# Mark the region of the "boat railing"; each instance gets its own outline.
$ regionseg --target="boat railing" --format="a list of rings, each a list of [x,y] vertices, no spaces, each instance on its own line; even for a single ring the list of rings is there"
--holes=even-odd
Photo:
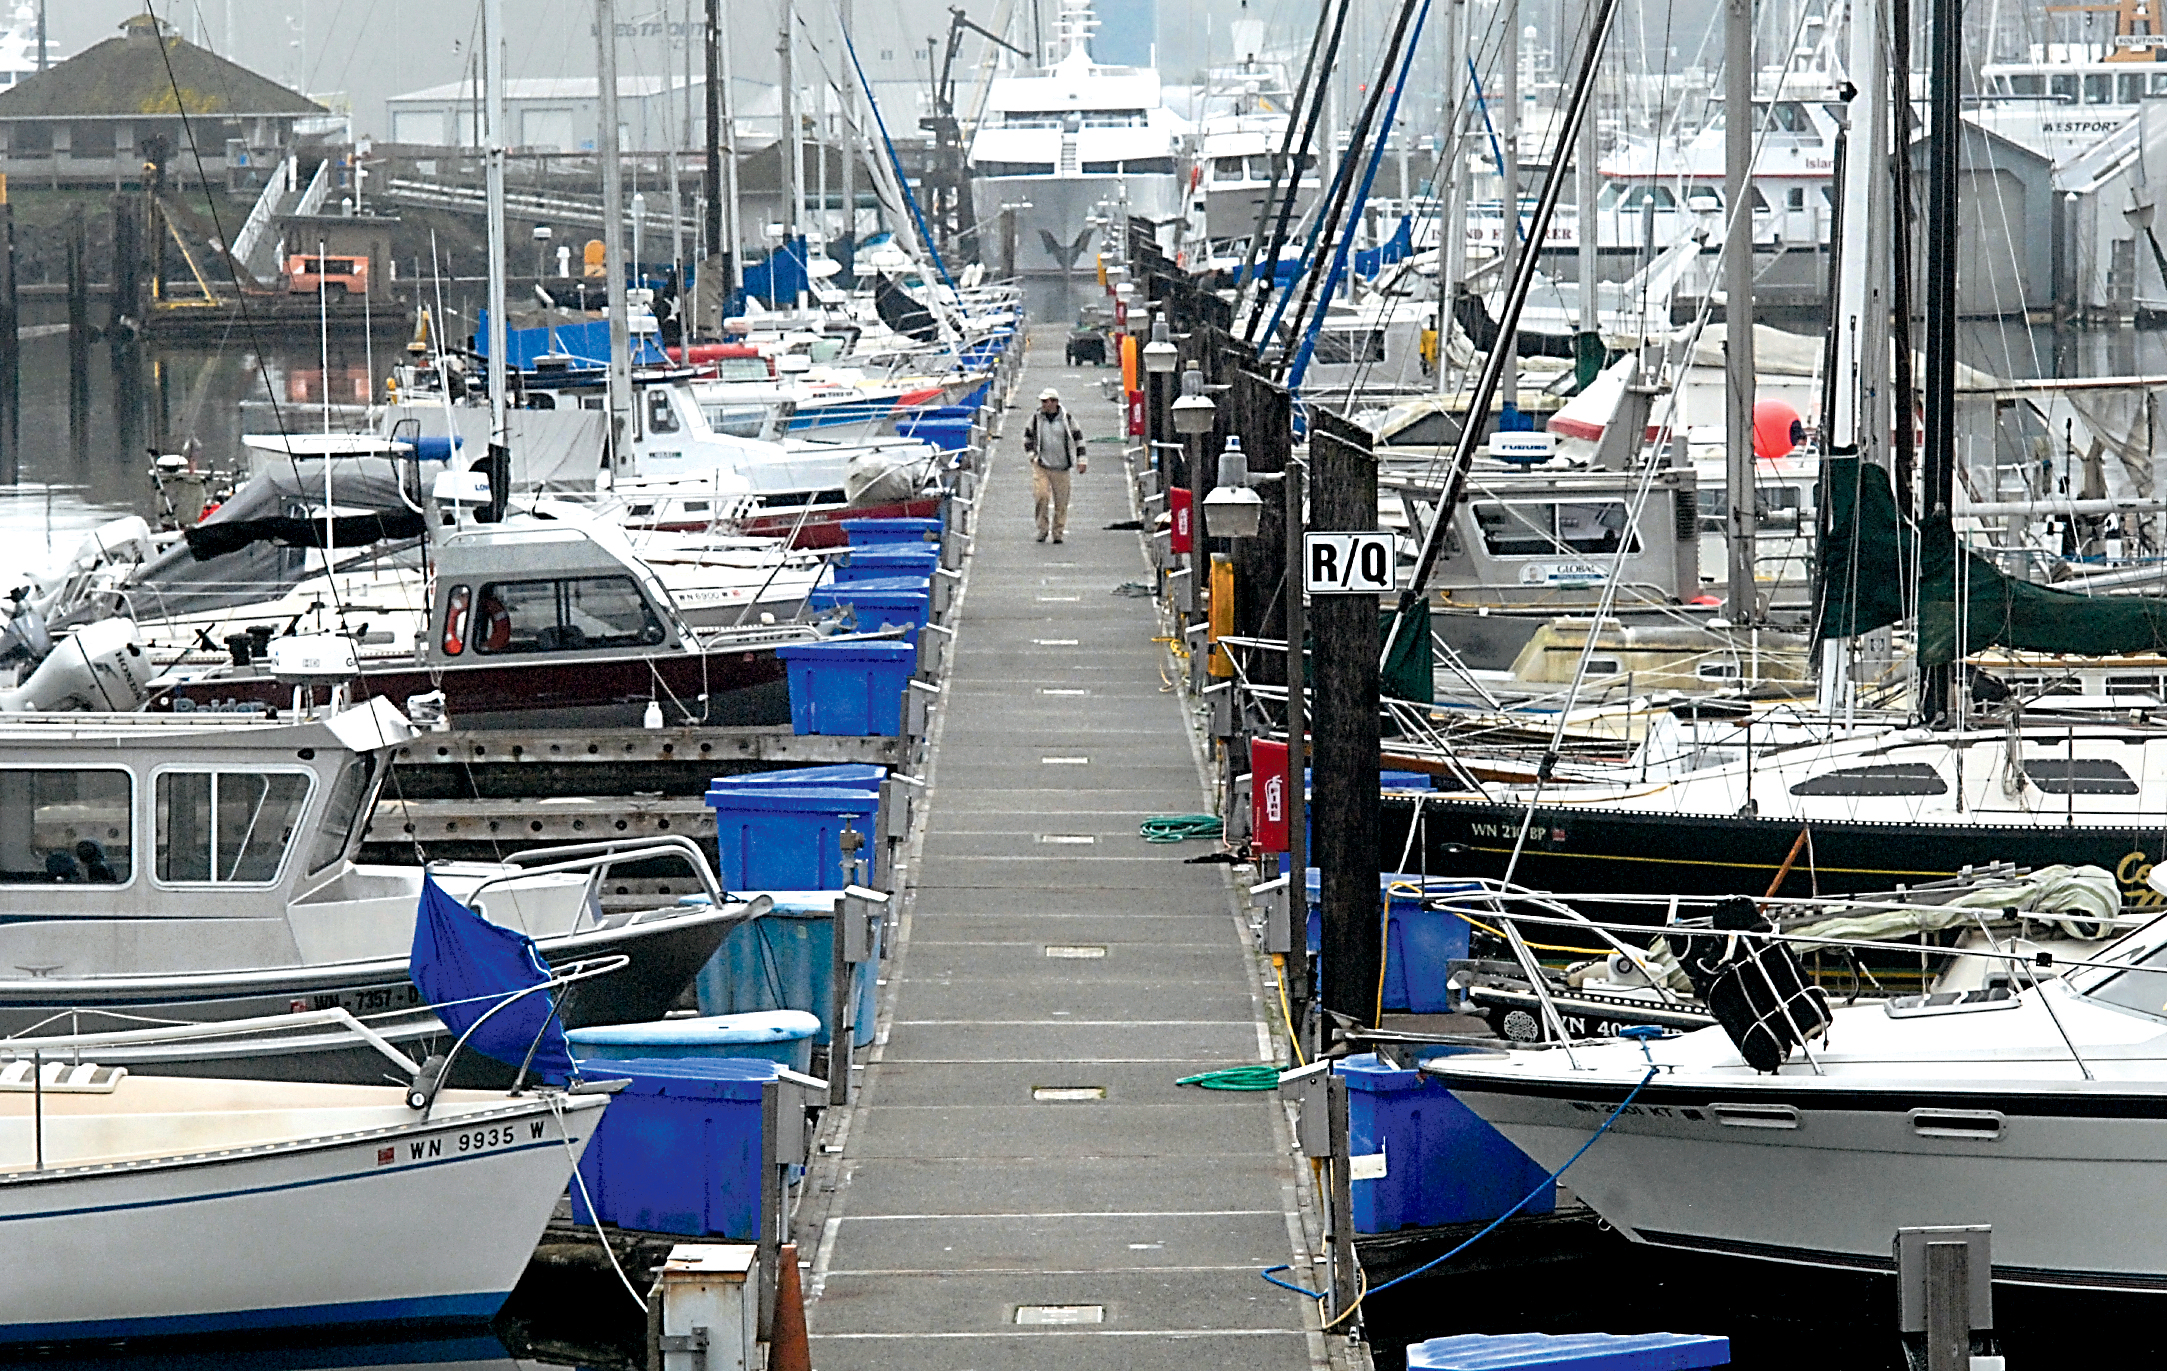
[[[1782,945],[1794,951],[1835,947],[1854,952],[1919,953],[1918,943],[1760,929],[1728,930],[1713,927],[1714,906],[1733,897],[1672,895],[1664,924],[1637,923],[1590,918],[1543,892],[1490,879],[1470,878],[1461,883],[1469,888],[1440,900],[1486,900],[1541,1004],[1552,1033],[1576,1069],[1572,1046],[1540,965],[1519,929],[1522,924],[1594,933],[1610,942],[1676,933],[1733,938],[1750,947]],[[2129,970],[2130,961],[2074,957],[2044,949],[2005,948],[1986,931],[1986,948],[1943,949],[1943,953],[2008,963],[2014,981],[2021,980],[2040,992],[2039,1001],[2085,1080],[2096,1079],[2088,1063],[2067,1030],[2043,985],[2050,975],[2066,969]],[[1916,902],[1893,899],[1771,897],[1754,901],[1766,912],[1772,907],[1835,906],[1849,912],[1916,909]],[[1770,981],[1767,987],[1816,1074],[1823,1074],[1785,1004],[1785,995]],[[1680,918],[1685,910],[1707,907],[1709,917]],[[1508,901],[1536,905],[1530,912],[1509,908]],[[1648,897],[1620,897],[1618,901],[1645,904]],[[1986,930],[1983,913],[1977,911],[1982,932]]]
[[[449,1079],[454,1062],[473,1034],[498,1014],[534,994],[551,992],[569,985],[620,971],[630,964],[632,958],[622,953],[578,961],[554,970],[548,978],[534,984],[493,998],[497,1001],[475,1019],[455,1041],[451,1049],[441,1057],[432,1057],[415,1072],[408,1088],[407,1103],[426,1122],[435,1101]],[[536,1035],[519,1067],[509,1094],[521,1093],[547,1026]],[[556,1022],[554,1007],[547,1022]]]
[[[590,900],[583,902],[583,914],[612,868],[621,863],[669,857],[679,858],[690,868],[713,906],[719,910],[730,901],[700,847],[684,835],[652,835],[643,837],[608,840],[508,854],[503,861],[515,869],[484,880],[467,893],[464,904],[478,913],[482,891],[545,875],[582,872],[588,873]],[[757,902],[743,902],[747,918],[758,916]],[[643,909],[632,914],[627,926],[655,911]]]
[[[386,1038],[342,1006],[324,1009],[210,1022],[168,1023],[146,1028],[0,1038],[0,1061],[34,1060],[41,1064],[64,1063],[78,1066],[101,1049],[189,1043],[241,1037],[286,1036],[302,1030],[328,1028],[341,1030],[374,1049],[409,1076],[421,1069]]]

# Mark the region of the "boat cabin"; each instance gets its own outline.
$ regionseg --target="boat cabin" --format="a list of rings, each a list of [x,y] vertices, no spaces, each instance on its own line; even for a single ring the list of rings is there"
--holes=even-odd
[[[541,513],[500,524],[467,524],[444,535],[437,546],[429,632],[424,643],[424,657],[432,666],[499,665],[521,657],[639,656],[685,650],[695,639],[665,588],[618,529],[551,502],[543,502]]]

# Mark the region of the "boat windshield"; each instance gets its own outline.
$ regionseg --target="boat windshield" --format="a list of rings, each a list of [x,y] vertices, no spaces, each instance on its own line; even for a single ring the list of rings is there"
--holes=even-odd
[[[2167,940],[2155,945],[2128,969],[2103,973],[2105,977],[2082,991],[2091,998],[2158,1017],[2167,1017]]]
[[[332,788],[316,835],[312,844],[306,870],[308,875],[314,875],[332,864],[348,850],[356,829],[372,808],[376,761],[374,755],[361,755],[349,762]]]

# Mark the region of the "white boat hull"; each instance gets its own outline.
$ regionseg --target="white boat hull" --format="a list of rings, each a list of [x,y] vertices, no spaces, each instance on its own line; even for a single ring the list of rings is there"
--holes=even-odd
[[[1740,1067],[1735,1084],[1659,1075],[1570,1169],[1563,1182],[1635,1242],[1706,1252],[1855,1270],[1892,1271],[1892,1243],[1898,1227],[1990,1224],[1996,1281],[2077,1289],[2167,1291],[2167,1093],[2137,1085],[2123,1088],[2079,1083],[2065,1059],[2038,1065],[2045,1079],[1950,1081],[1925,1090],[1819,1083],[1796,1061],[1779,1077],[1757,1077]],[[1456,1096],[1540,1164],[1553,1170],[1571,1159],[1643,1074],[1637,1049],[1626,1045],[1576,1049],[1585,1072],[1565,1071],[1562,1053],[1548,1052],[1539,1073],[1469,1059],[1435,1064]]]
[[[0,1177],[0,1245],[21,1256],[0,1296],[0,1341],[14,1343],[193,1335],[262,1329],[382,1323],[486,1321],[494,1315],[517,1281],[599,1118],[604,1096],[564,1097],[559,1111],[530,1095],[491,1107],[444,1111],[426,1124],[405,1123],[292,1143],[133,1163],[15,1172]],[[28,1163],[32,1141],[29,1118],[11,1117],[3,1129],[10,1163]],[[95,1126],[98,1120],[47,1117],[48,1149],[64,1149],[68,1123]]]

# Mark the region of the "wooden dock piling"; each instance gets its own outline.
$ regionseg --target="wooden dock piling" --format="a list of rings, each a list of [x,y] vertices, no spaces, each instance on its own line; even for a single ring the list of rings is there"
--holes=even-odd
[[[68,224],[66,259],[69,354],[69,429],[73,451],[78,459],[87,456],[89,439],[88,428],[90,407],[89,354],[90,340],[86,220],[80,203],[71,209]]]

